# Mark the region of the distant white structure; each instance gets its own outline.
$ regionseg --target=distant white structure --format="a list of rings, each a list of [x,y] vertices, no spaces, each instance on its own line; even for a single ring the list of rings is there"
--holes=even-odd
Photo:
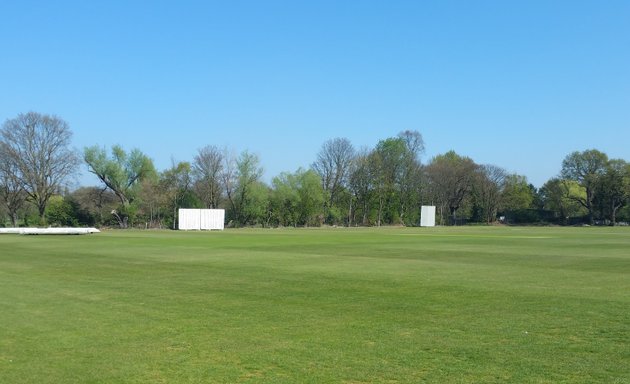
[[[223,209],[179,209],[178,214],[178,226],[179,230],[224,230],[225,210]]]
[[[33,235],[80,235],[85,234],[100,233],[100,230],[93,228],[0,228],[0,234],[10,234]]]
[[[435,217],[436,207],[434,206],[422,206],[421,209],[421,217],[420,226],[423,227],[434,227],[435,225]]]

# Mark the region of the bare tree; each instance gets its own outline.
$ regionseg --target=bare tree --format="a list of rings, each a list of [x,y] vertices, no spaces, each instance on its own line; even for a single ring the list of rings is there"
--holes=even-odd
[[[326,207],[329,209],[334,205],[338,198],[340,193],[347,183],[349,177],[351,164],[355,156],[355,152],[354,148],[349,140],[345,138],[336,138],[327,141],[323,144],[317,156],[317,160],[312,164],[312,168],[318,173],[322,180],[322,186],[326,194]]]
[[[2,157],[14,167],[19,182],[29,198],[37,207],[41,221],[45,221],[46,206],[51,196],[60,191],[70,176],[75,173],[78,165],[78,158],[69,148],[72,134],[68,124],[63,120],[55,116],[30,112],[6,121],[0,131],[0,150]]]
[[[17,227],[17,217],[19,209],[23,206],[26,196],[18,175],[18,171],[16,165],[7,159],[5,159],[2,152],[0,152],[0,199],[7,211],[13,227]]]
[[[213,146],[206,146],[198,150],[194,159],[193,168],[193,174],[195,179],[194,184],[194,188],[197,193],[207,208],[218,208],[221,198],[221,190],[222,186],[221,177],[224,167],[224,152]]]
[[[507,173],[503,168],[493,165],[488,164],[478,166],[477,179],[473,186],[475,198],[478,204],[481,209],[484,220],[489,224],[495,221],[497,213],[501,204],[502,190],[506,179]]]
[[[409,152],[413,154],[418,161],[420,160],[420,156],[424,154],[425,149],[425,145],[422,136],[418,131],[414,130],[406,130],[399,133],[398,137],[404,141]]]

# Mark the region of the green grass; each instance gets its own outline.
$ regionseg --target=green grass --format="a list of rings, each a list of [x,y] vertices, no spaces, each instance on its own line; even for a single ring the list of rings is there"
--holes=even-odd
[[[223,232],[186,233],[169,231],[111,231],[89,236],[0,236],[0,383],[325,383],[509,383],[630,383],[630,228],[523,228],[467,227],[463,228],[425,228],[270,230],[230,230]]]

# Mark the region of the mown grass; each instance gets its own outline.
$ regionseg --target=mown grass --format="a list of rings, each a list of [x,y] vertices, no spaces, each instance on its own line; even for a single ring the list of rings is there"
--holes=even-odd
[[[630,231],[626,228],[518,228],[470,227],[462,228],[422,228],[270,230],[230,230],[223,232],[111,231],[89,236],[0,236],[0,383],[323,383],[468,383],[472,382],[567,383],[630,383]]]

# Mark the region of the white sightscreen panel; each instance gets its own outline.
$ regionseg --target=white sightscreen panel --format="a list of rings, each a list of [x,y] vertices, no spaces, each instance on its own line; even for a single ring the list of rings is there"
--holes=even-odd
[[[212,229],[220,230],[224,230],[224,224],[225,210],[221,209],[203,209],[200,213],[200,225],[201,229],[208,230],[214,230]]]
[[[423,227],[431,227],[435,226],[435,215],[436,207],[434,206],[422,206],[421,209],[421,221],[420,225]]]
[[[178,214],[178,220],[179,226],[178,224],[180,230],[197,230],[201,229],[200,222],[200,209],[179,209]]]

